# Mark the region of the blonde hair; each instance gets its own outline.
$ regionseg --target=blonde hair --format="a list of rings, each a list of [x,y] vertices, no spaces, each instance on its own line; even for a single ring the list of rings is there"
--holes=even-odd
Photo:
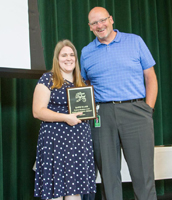
[[[65,81],[62,76],[61,72],[58,57],[59,59],[59,54],[62,48],[66,46],[70,47],[73,50],[75,58],[75,69],[73,70],[73,74],[74,82],[73,82],[76,87],[83,86],[85,86],[85,83],[84,83],[80,73],[79,63],[78,61],[77,52],[75,46],[69,40],[65,39],[66,40],[59,41],[56,46],[54,52],[53,61],[53,65],[51,71],[53,75],[53,82],[52,89],[57,88],[61,88],[63,84]]]

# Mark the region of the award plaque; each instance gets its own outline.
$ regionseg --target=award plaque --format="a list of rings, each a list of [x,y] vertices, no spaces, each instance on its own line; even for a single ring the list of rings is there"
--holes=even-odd
[[[96,112],[94,95],[93,86],[83,86],[85,87],[81,87],[67,88],[67,90],[68,106],[69,114],[80,112],[84,113],[83,114],[79,116],[76,117],[82,120],[93,119],[97,118],[96,117]]]

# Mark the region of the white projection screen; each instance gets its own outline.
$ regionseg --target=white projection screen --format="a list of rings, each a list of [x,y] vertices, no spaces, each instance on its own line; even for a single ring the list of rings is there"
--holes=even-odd
[[[43,53],[43,49],[41,39],[41,33],[39,23],[39,15],[37,5],[37,0],[0,0],[0,77],[9,77],[30,78],[34,78],[36,74],[41,74],[46,70],[45,65]]]

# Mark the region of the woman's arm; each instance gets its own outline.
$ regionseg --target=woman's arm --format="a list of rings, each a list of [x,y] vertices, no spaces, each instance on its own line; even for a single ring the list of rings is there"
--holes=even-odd
[[[72,126],[77,124],[82,122],[78,119],[77,116],[82,114],[83,113],[68,114],[58,113],[51,110],[47,108],[50,98],[50,94],[51,92],[45,85],[41,84],[37,84],[37,85],[35,88],[35,90],[33,96],[33,103],[32,107],[33,115],[34,117],[39,119],[40,120],[50,122],[65,122],[70,125]]]

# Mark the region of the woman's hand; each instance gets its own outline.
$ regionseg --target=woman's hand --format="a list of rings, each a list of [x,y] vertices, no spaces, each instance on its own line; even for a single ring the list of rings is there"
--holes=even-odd
[[[68,125],[72,126],[77,125],[77,124],[83,122],[81,120],[76,117],[83,114],[82,112],[77,112],[79,113],[75,113],[66,115],[66,120],[65,121]]]

